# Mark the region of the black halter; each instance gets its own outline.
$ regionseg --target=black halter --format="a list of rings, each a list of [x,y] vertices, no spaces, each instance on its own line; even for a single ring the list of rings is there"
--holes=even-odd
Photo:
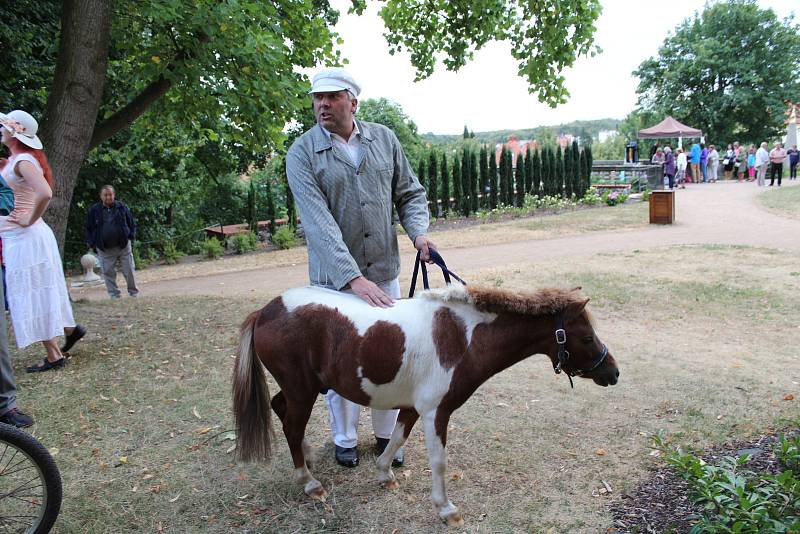
[[[568,377],[572,388],[574,388],[572,377],[577,376],[579,377],[596,369],[606,358],[608,354],[607,346],[603,344],[601,352],[593,361],[587,369],[567,369],[565,365],[569,359],[570,355],[566,348],[566,333],[564,327],[564,321],[563,312],[560,312],[555,315],[556,328],[555,335],[558,348],[557,359],[559,361],[553,363],[555,373],[560,374],[563,370]]]

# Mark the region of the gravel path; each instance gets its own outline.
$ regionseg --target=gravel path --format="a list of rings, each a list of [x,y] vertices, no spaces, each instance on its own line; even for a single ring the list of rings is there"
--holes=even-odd
[[[480,252],[473,248],[455,248],[442,251],[450,267],[459,274],[499,264],[521,263],[569,257],[571,261],[600,253],[618,252],[683,244],[751,245],[800,251],[800,220],[785,218],[773,214],[760,207],[755,197],[765,190],[751,183],[721,182],[723,183],[690,185],[686,189],[676,191],[676,222],[672,225],[650,225],[642,229],[619,231],[597,232],[561,238],[515,242],[481,247]],[[307,284],[307,266],[304,262],[293,265],[258,269],[249,269],[209,275],[191,274],[184,278],[140,283],[142,295],[206,295],[226,297],[271,297],[288,288]],[[103,285],[89,288],[71,288],[73,299],[107,299]],[[413,254],[403,254],[401,273],[404,281],[413,266]],[[797,187],[797,182],[785,182],[783,187]],[[118,281],[125,287],[121,275]],[[201,263],[195,271],[202,271]]]

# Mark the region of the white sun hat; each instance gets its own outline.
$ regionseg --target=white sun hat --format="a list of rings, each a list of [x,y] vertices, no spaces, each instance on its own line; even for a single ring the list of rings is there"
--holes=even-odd
[[[312,77],[312,87],[308,94],[323,92],[334,92],[344,90],[348,90],[355,98],[359,95],[361,88],[349,72],[341,68],[330,68],[319,71]]]
[[[37,137],[38,123],[29,113],[21,110],[15,110],[5,114],[0,113],[0,124],[13,135],[11,136],[17,139],[24,144],[35,149],[43,149],[42,141]]]

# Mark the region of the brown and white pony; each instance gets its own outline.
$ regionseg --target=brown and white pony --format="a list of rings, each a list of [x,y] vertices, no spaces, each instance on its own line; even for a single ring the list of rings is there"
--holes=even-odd
[[[579,297],[577,290],[545,289],[532,293],[514,293],[499,289],[453,286],[446,289],[421,292],[415,299],[400,300],[391,308],[372,307],[353,295],[315,287],[290,289],[244,320],[233,376],[233,408],[237,429],[239,458],[245,461],[270,459],[272,435],[269,392],[263,367],[274,377],[281,389],[271,400],[271,406],[282,422],[295,467],[296,478],[310,497],[323,501],[328,493],[309,471],[310,448],[303,435],[318,393],[326,387],[359,404],[380,409],[400,408],[399,418],[389,443],[377,461],[378,479],[384,487],[394,489],[398,485],[390,466],[395,451],[403,445],[418,418],[422,418],[432,477],[432,499],[440,517],[453,527],[464,523],[458,510],[447,498],[445,485],[447,428],[450,417],[486,379],[531,355],[540,353],[549,356],[557,372],[588,378],[603,386],[616,384],[619,373],[614,359],[595,333],[586,305],[588,300]]]

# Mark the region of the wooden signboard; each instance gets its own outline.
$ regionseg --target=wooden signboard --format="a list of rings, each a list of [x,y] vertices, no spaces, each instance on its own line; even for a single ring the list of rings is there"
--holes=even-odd
[[[657,190],[651,192],[649,198],[649,219],[651,224],[673,224],[675,216],[674,190]]]

